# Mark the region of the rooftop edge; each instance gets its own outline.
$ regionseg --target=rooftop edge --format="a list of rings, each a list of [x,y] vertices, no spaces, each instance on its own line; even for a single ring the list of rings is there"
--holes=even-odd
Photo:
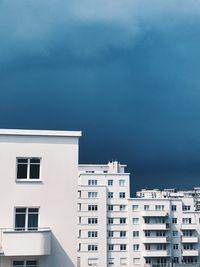
[[[46,130],[33,130],[15,129],[0,129],[0,136],[2,135],[6,135],[29,136],[47,136],[64,137],[78,137],[82,136],[82,132],[80,131],[68,131]]]

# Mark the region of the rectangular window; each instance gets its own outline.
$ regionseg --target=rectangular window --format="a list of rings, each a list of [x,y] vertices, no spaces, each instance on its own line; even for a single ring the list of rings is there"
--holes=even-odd
[[[88,205],[88,211],[97,211],[98,209],[98,205]]]
[[[139,224],[139,218],[132,218],[133,224],[136,224],[134,225]]]
[[[192,207],[185,205],[183,205],[182,208],[183,211],[190,211],[190,208]]]
[[[177,209],[176,205],[172,205],[171,207],[172,211],[176,211],[176,207]]]
[[[13,267],[35,267],[39,266],[37,265],[37,261],[33,260],[29,260],[25,261],[21,260],[20,261],[16,260],[18,261],[13,261]]]
[[[37,208],[16,208],[15,211],[15,230],[38,230],[38,221],[39,209]]]
[[[139,205],[132,205],[132,210],[134,211],[138,211],[139,209]]]
[[[125,180],[119,180],[119,186],[124,187],[125,185]]]
[[[113,198],[113,192],[108,192],[108,198]]]
[[[114,206],[112,205],[108,205],[108,211],[113,211]]]
[[[125,192],[119,192],[119,198],[125,198]]]
[[[120,224],[126,224],[126,218],[120,218]]]
[[[125,244],[120,244],[120,251],[126,251],[127,245]]]
[[[40,179],[40,165],[41,159],[39,158],[17,158],[17,180],[29,180]]]
[[[113,186],[113,180],[108,180],[108,186]]]
[[[109,251],[113,251],[114,249],[114,245],[112,244],[108,244],[108,249]]]
[[[112,231],[108,231],[108,237],[110,237],[110,238],[114,236],[114,232]]]
[[[133,251],[139,251],[139,244],[134,244],[133,247]]]
[[[173,224],[177,224],[177,218],[172,218],[172,222]]]
[[[88,251],[98,251],[98,246],[96,245],[88,245]]]
[[[126,205],[120,205],[119,208],[120,211],[126,211]]]
[[[114,218],[108,218],[108,224],[113,224],[114,222]]]
[[[183,224],[191,224],[192,223],[192,219],[190,218],[183,218],[182,221]]]
[[[149,205],[144,205],[144,210],[149,210]]]
[[[91,186],[97,186],[98,182],[97,184],[97,180],[91,179],[89,180],[88,181],[88,185]]]
[[[139,236],[139,231],[133,231],[133,238],[138,238]]]
[[[178,235],[178,231],[173,231],[172,233],[173,237],[177,237]]]
[[[178,250],[178,244],[173,244],[173,250]]]
[[[155,205],[155,210],[159,211],[164,210],[164,205]]]
[[[120,237],[126,237],[126,231],[120,231]]]
[[[97,198],[98,196],[98,192],[92,191],[94,192],[88,192],[88,198]]]
[[[98,218],[88,218],[88,224],[97,224],[98,222]]]
[[[88,231],[88,238],[97,238],[98,236],[98,232],[96,231]]]

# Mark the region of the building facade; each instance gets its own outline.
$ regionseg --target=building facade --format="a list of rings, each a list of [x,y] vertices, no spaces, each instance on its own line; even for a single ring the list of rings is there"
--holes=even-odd
[[[110,162],[106,165],[79,165],[78,196],[78,267],[95,266],[109,266],[116,267],[125,266],[130,267],[134,266],[149,267],[200,267],[200,259],[199,255],[200,249],[199,243],[200,237],[200,215],[198,206],[200,193],[199,187],[193,190],[179,191],[174,189],[160,190],[156,189],[139,191],[136,198],[130,198],[129,189],[129,173],[125,173],[125,165],[122,165],[117,162]]]
[[[0,170],[1,183],[0,192],[0,267],[73,267],[77,266],[76,244],[77,244],[77,211],[76,207],[77,199],[77,192],[78,152],[78,140],[81,133],[79,132],[40,131],[18,130],[0,130],[0,157],[1,161]]]

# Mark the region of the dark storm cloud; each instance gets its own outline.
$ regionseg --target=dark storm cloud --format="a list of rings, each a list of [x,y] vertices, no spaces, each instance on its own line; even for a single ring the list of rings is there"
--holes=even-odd
[[[160,187],[178,186],[182,187],[199,186],[200,166],[200,104],[199,72],[200,68],[200,1],[175,0],[171,1],[152,0],[98,1],[67,1],[61,0],[35,1],[7,1],[1,0],[0,8],[0,128],[29,128],[83,130],[84,134],[81,141],[80,156],[81,162],[103,162],[114,159],[127,163],[132,174],[132,190],[145,186]]]

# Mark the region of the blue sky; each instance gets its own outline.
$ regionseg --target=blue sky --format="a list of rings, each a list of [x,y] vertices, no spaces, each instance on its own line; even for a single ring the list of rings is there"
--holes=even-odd
[[[128,169],[132,174],[132,191],[145,187],[185,187],[199,186],[200,168],[200,33],[200,0],[186,0],[127,0],[121,1],[87,0],[83,1],[59,0],[29,0],[11,1],[1,0],[0,5],[0,128],[7,128],[82,130],[83,134],[80,143],[80,161],[86,163],[103,163],[113,159],[128,164]]]

